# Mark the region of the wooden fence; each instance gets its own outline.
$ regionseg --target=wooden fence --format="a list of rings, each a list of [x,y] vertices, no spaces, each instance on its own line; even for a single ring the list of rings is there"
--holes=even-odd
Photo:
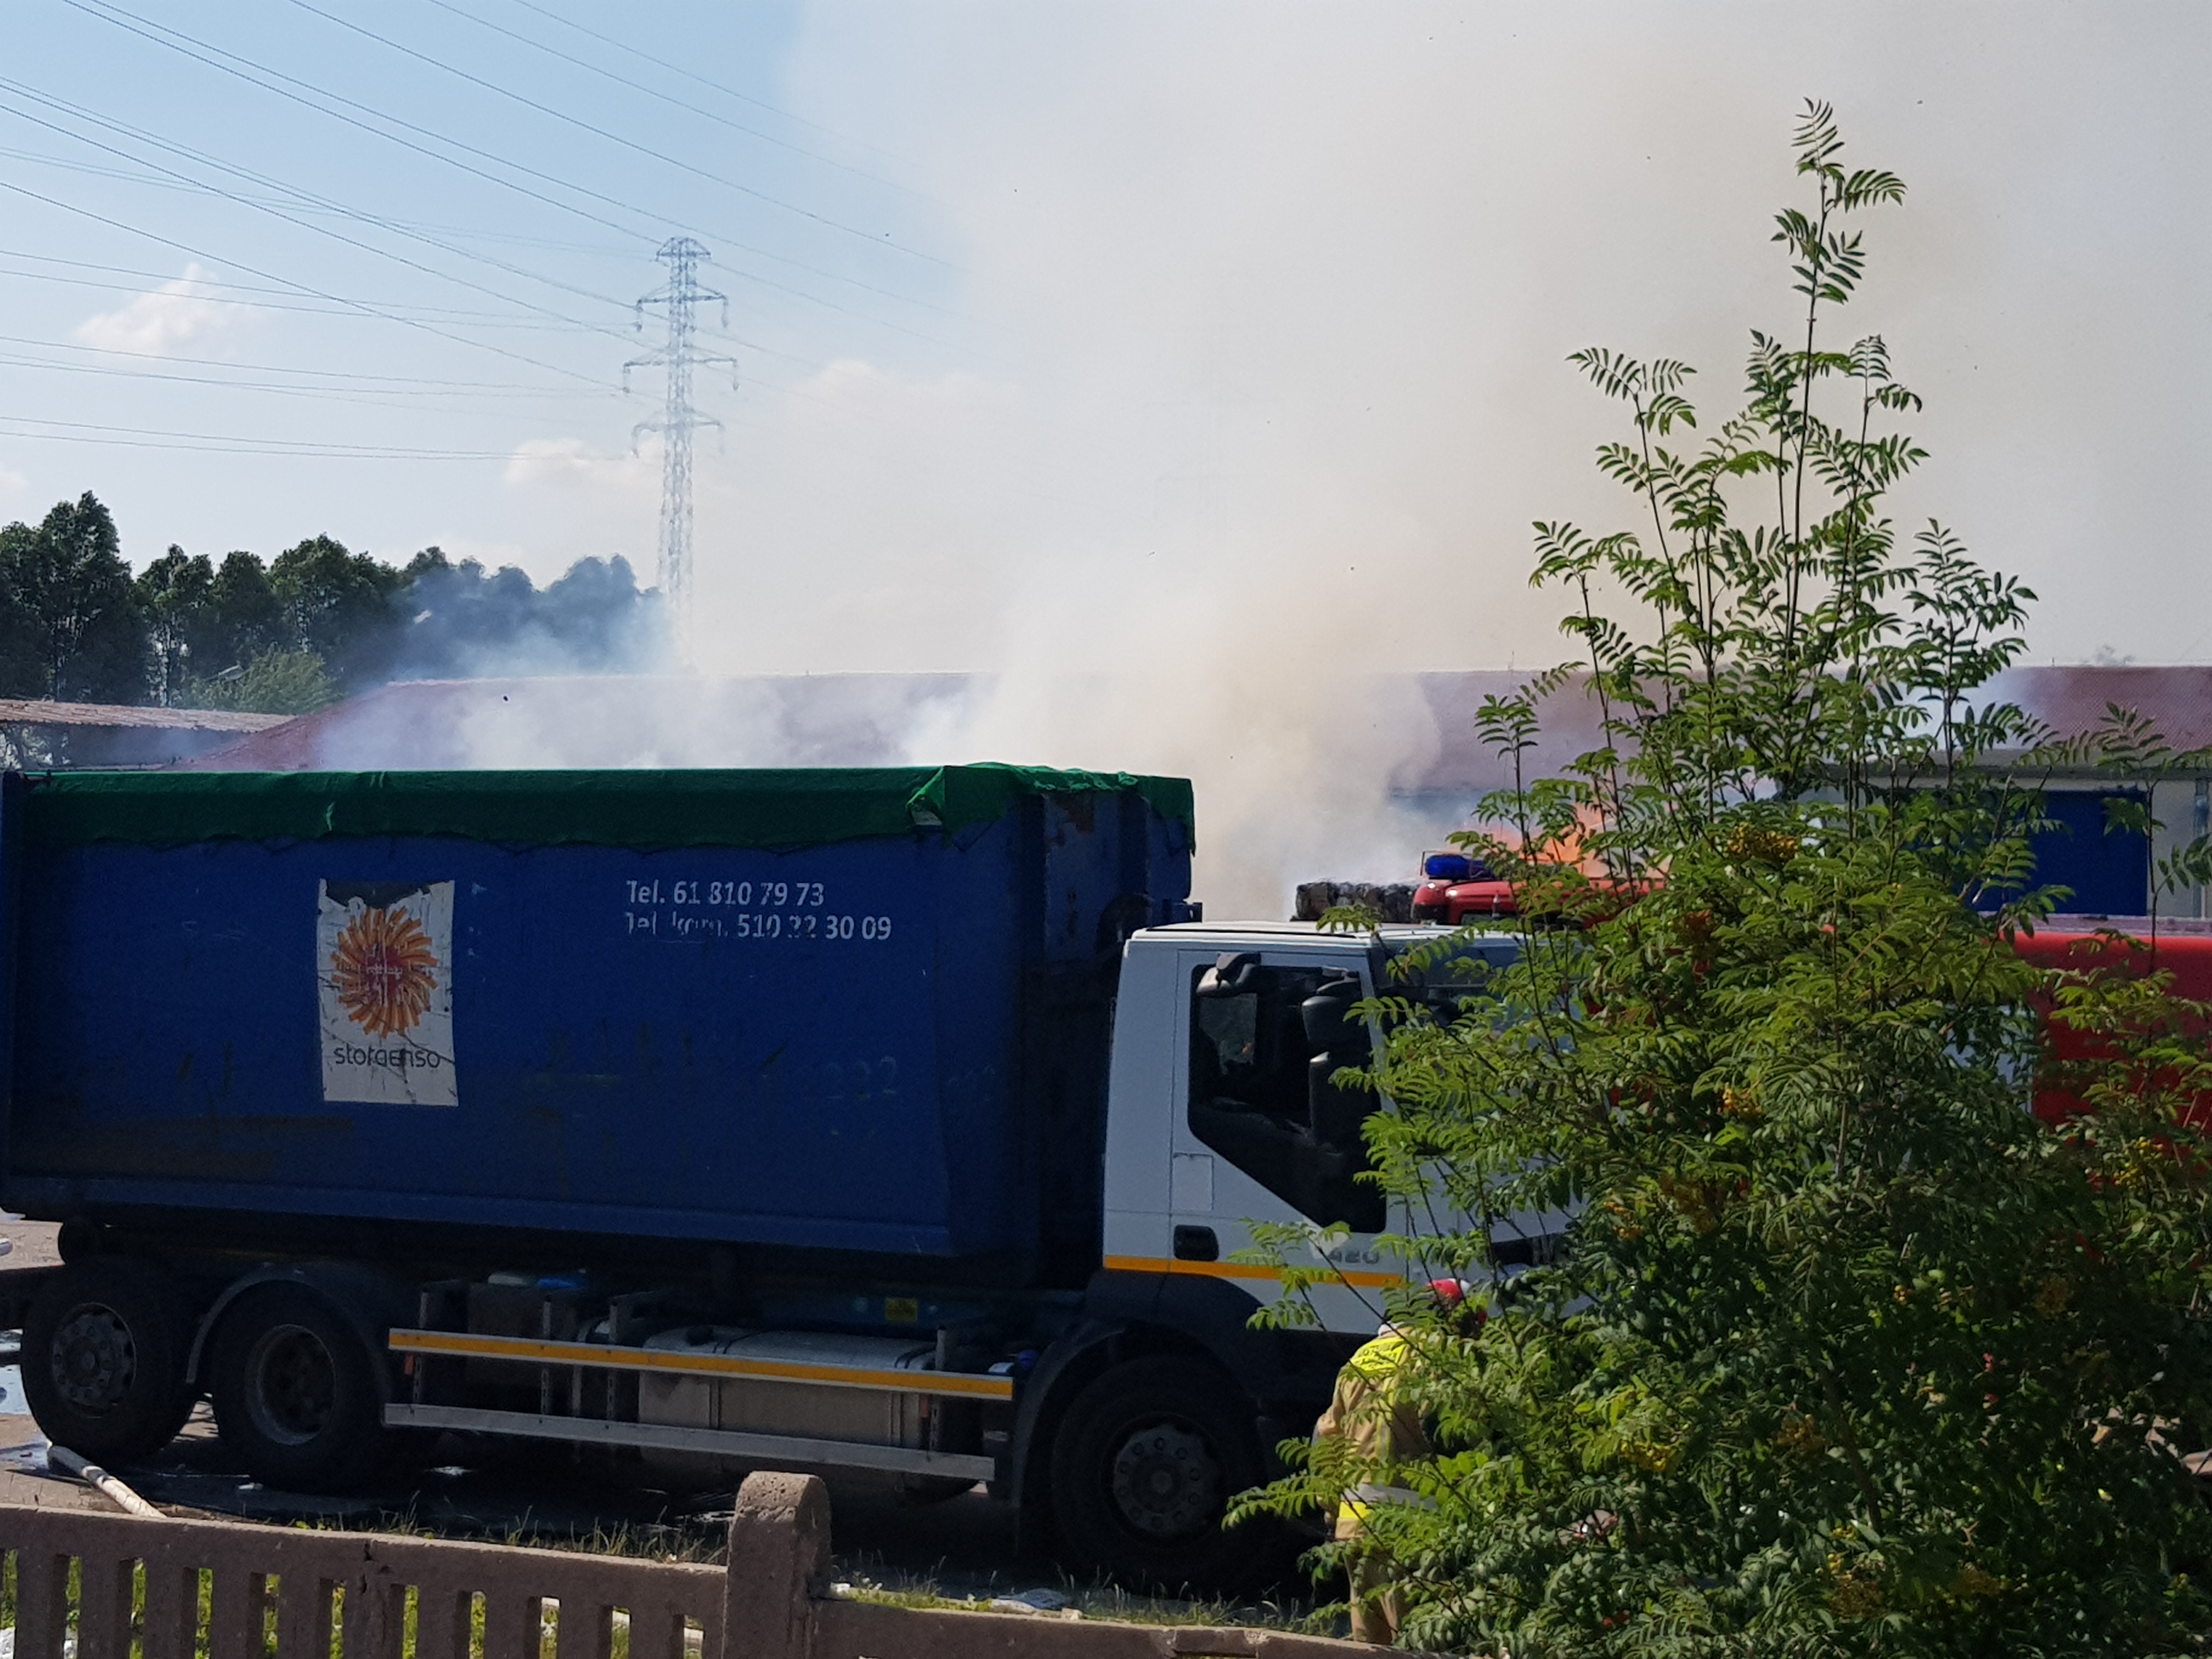
[[[1161,1659],[1210,1655],[1240,1659],[1338,1659],[1380,1649],[1261,1630],[1164,1627],[896,1606],[828,1597],[829,1503],[818,1479],[762,1473],[747,1478],[738,1495],[726,1568],[435,1540],[0,1505],[0,1546],[15,1566],[15,1659],[60,1659],[72,1633],[76,1659],[131,1658],[190,1659]]]

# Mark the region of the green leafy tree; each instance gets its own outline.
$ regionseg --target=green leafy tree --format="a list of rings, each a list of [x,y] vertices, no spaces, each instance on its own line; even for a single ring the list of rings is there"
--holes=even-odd
[[[297,647],[283,603],[262,559],[249,551],[233,550],[213,570],[202,595],[196,575],[179,575],[190,597],[191,623],[185,633],[188,659],[175,696],[187,706],[280,713],[303,713],[333,701],[336,694],[319,653]],[[141,583],[178,580],[161,573],[164,560],[141,576]]]
[[[36,527],[17,522],[0,531],[0,661],[9,689],[19,695],[68,700],[130,703],[143,700],[148,683],[148,646],[128,567],[120,556],[118,532],[107,508],[88,491],[76,501],[58,502]]]
[[[316,653],[342,687],[351,685],[372,675],[403,623],[389,602],[405,583],[405,574],[365,554],[355,554],[325,534],[303,541],[277,556],[269,569],[270,586],[281,606],[291,646]]]
[[[188,556],[173,543],[162,557],[151,562],[137,578],[133,589],[146,626],[153,658],[153,690],[156,701],[166,707],[180,699],[194,672],[208,672],[210,647],[219,638],[215,601],[216,570],[208,556]]]
[[[2058,896],[2033,884],[2035,731],[1979,687],[2018,654],[2028,592],[1978,565],[1940,525],[1899,541],[1881,502],[1923,453],[1895,422],[1917,407],[1876,336],[1834,349],[1823,332],[1863,272],[1859,216],[1904,198],[1894,175],[1846,167],[1831,112],[1810,106],[1795,140],[1810,201],[1777,217],[1800,310],[1788,335],[1753,333],[1742,407],[1706,428],[1684,364],[1586,350],[1573,361],[1629,417],[1598,463],[1631,496],[1634,528],[1538,525],[1537,581],[1565,592],[1579,659],[1482,711],[1485,732],[1518,770],[1534,740],[1537,697],[1579,684],[1598,702],[1607,742],[1555,779],[1524,779],[1485,804],[1489,830],[1461,839],[1515,882],[1524,916],[1517,962],[1478,980],[1453,939],[1414,950],[1375,1011],[1389,1035],[1365,1081],[1393,1103],[1367,1120],[1376,1177],[1422,1222],[1395,1242],[1418,1279],[1454,1271],[1491,1281],[1498,1308],[1478,1339],[1458,1339],[1416,1303],[1396,1308],[1423,1359],[1407,1384],[1435,1425],[1439,1455],[1410,1468],[1352,1468],[1338,1450],[1267,1492],[1253,1508],[1315,1509],[1359,1479],[1411,1488],[1425,1503],[1374,1504],[1366,1537],[1323,1552],[1386,1551],[1412,1602],[1411,1645],[1512,1656],[2063,1655],[2198,1651],[2211,1621],[2212,1513],[2180,1453],[2212,1444],[2212,1199],[2194,1113],[2207,1086],[2206,1009],[2178,1000],[2151,954],[2115,940],[2110,963],[2040,972],[2014,945]],[[2083,1111],[2058,1127],[2027,1109],[2051,1003],[2095,1049],[2068,1080]],[[1509,1281],[1492,1241],[1536,1213],[1565,1224],[1561,1254]]]
[[[283,606],[272,586],[267,568],[257,555],[239,550],[227,554],[216,572],[211,594],[212,639],[198,672],[208,677],[244,665],[262,653],[280,647],[285,641]]]

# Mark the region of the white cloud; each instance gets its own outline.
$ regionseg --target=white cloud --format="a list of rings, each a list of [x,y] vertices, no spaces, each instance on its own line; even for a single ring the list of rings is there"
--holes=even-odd
[[[505,501],[489,536],[477,531],[487,564],[516,563],[541,585],[556,579],[580,558],[619,556],[627,559],[642,583],[653,580],[661,462],[657,444],[645,443],[636,452],[605,450],[577,437],[528,440],[512,450],[499,473]],[[456,558],[478,546],[456,526],[453,537],[441,543]]]
[[[581,439],[562,438],[526,441],[515,450],[505,465],[501,481],[512,487],[556,486],[596,495],[635,496],[658,485],[658,456],[637,453],[612,455],[593,451]]]
[[[209,298],[208,272],[195,261],[188,264],[184,276],[135,298],[118,309],[87,319],[73,331],[76,341],[99,349],[159,356],[230,326],[239,308]]]

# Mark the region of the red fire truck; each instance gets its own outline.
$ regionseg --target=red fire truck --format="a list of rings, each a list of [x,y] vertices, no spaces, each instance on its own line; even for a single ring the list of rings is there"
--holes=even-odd
[[[1431,852],[1423,855],[1422,880],[1413,894],[1412,915],[1415,921],[1441,922],[1455,927],[1483,919],[1510,917],[1517,914],[1512,884],[1497,877],[1485,862],[1460,852]]]

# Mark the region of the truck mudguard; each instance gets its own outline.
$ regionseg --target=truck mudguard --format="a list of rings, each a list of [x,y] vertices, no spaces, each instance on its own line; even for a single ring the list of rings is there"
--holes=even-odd
[[[300,1285],[315,1292],[331,1305],[360,1339],[366,1352],[373,1358],[380,1389],[387,1401],[391,1396],[391,1365],[387,1353],[387,1338],[392,1328],[412,1323],[410,1286],[396,1279],[349,1262],[307,1261],[270,1263],[242,1274],[229,1283],[197,1322],[185,1364],[185,1380],[198,1389],[207,1386],[211,1340],[225,1313],[246,1292],[271,1283]]]

